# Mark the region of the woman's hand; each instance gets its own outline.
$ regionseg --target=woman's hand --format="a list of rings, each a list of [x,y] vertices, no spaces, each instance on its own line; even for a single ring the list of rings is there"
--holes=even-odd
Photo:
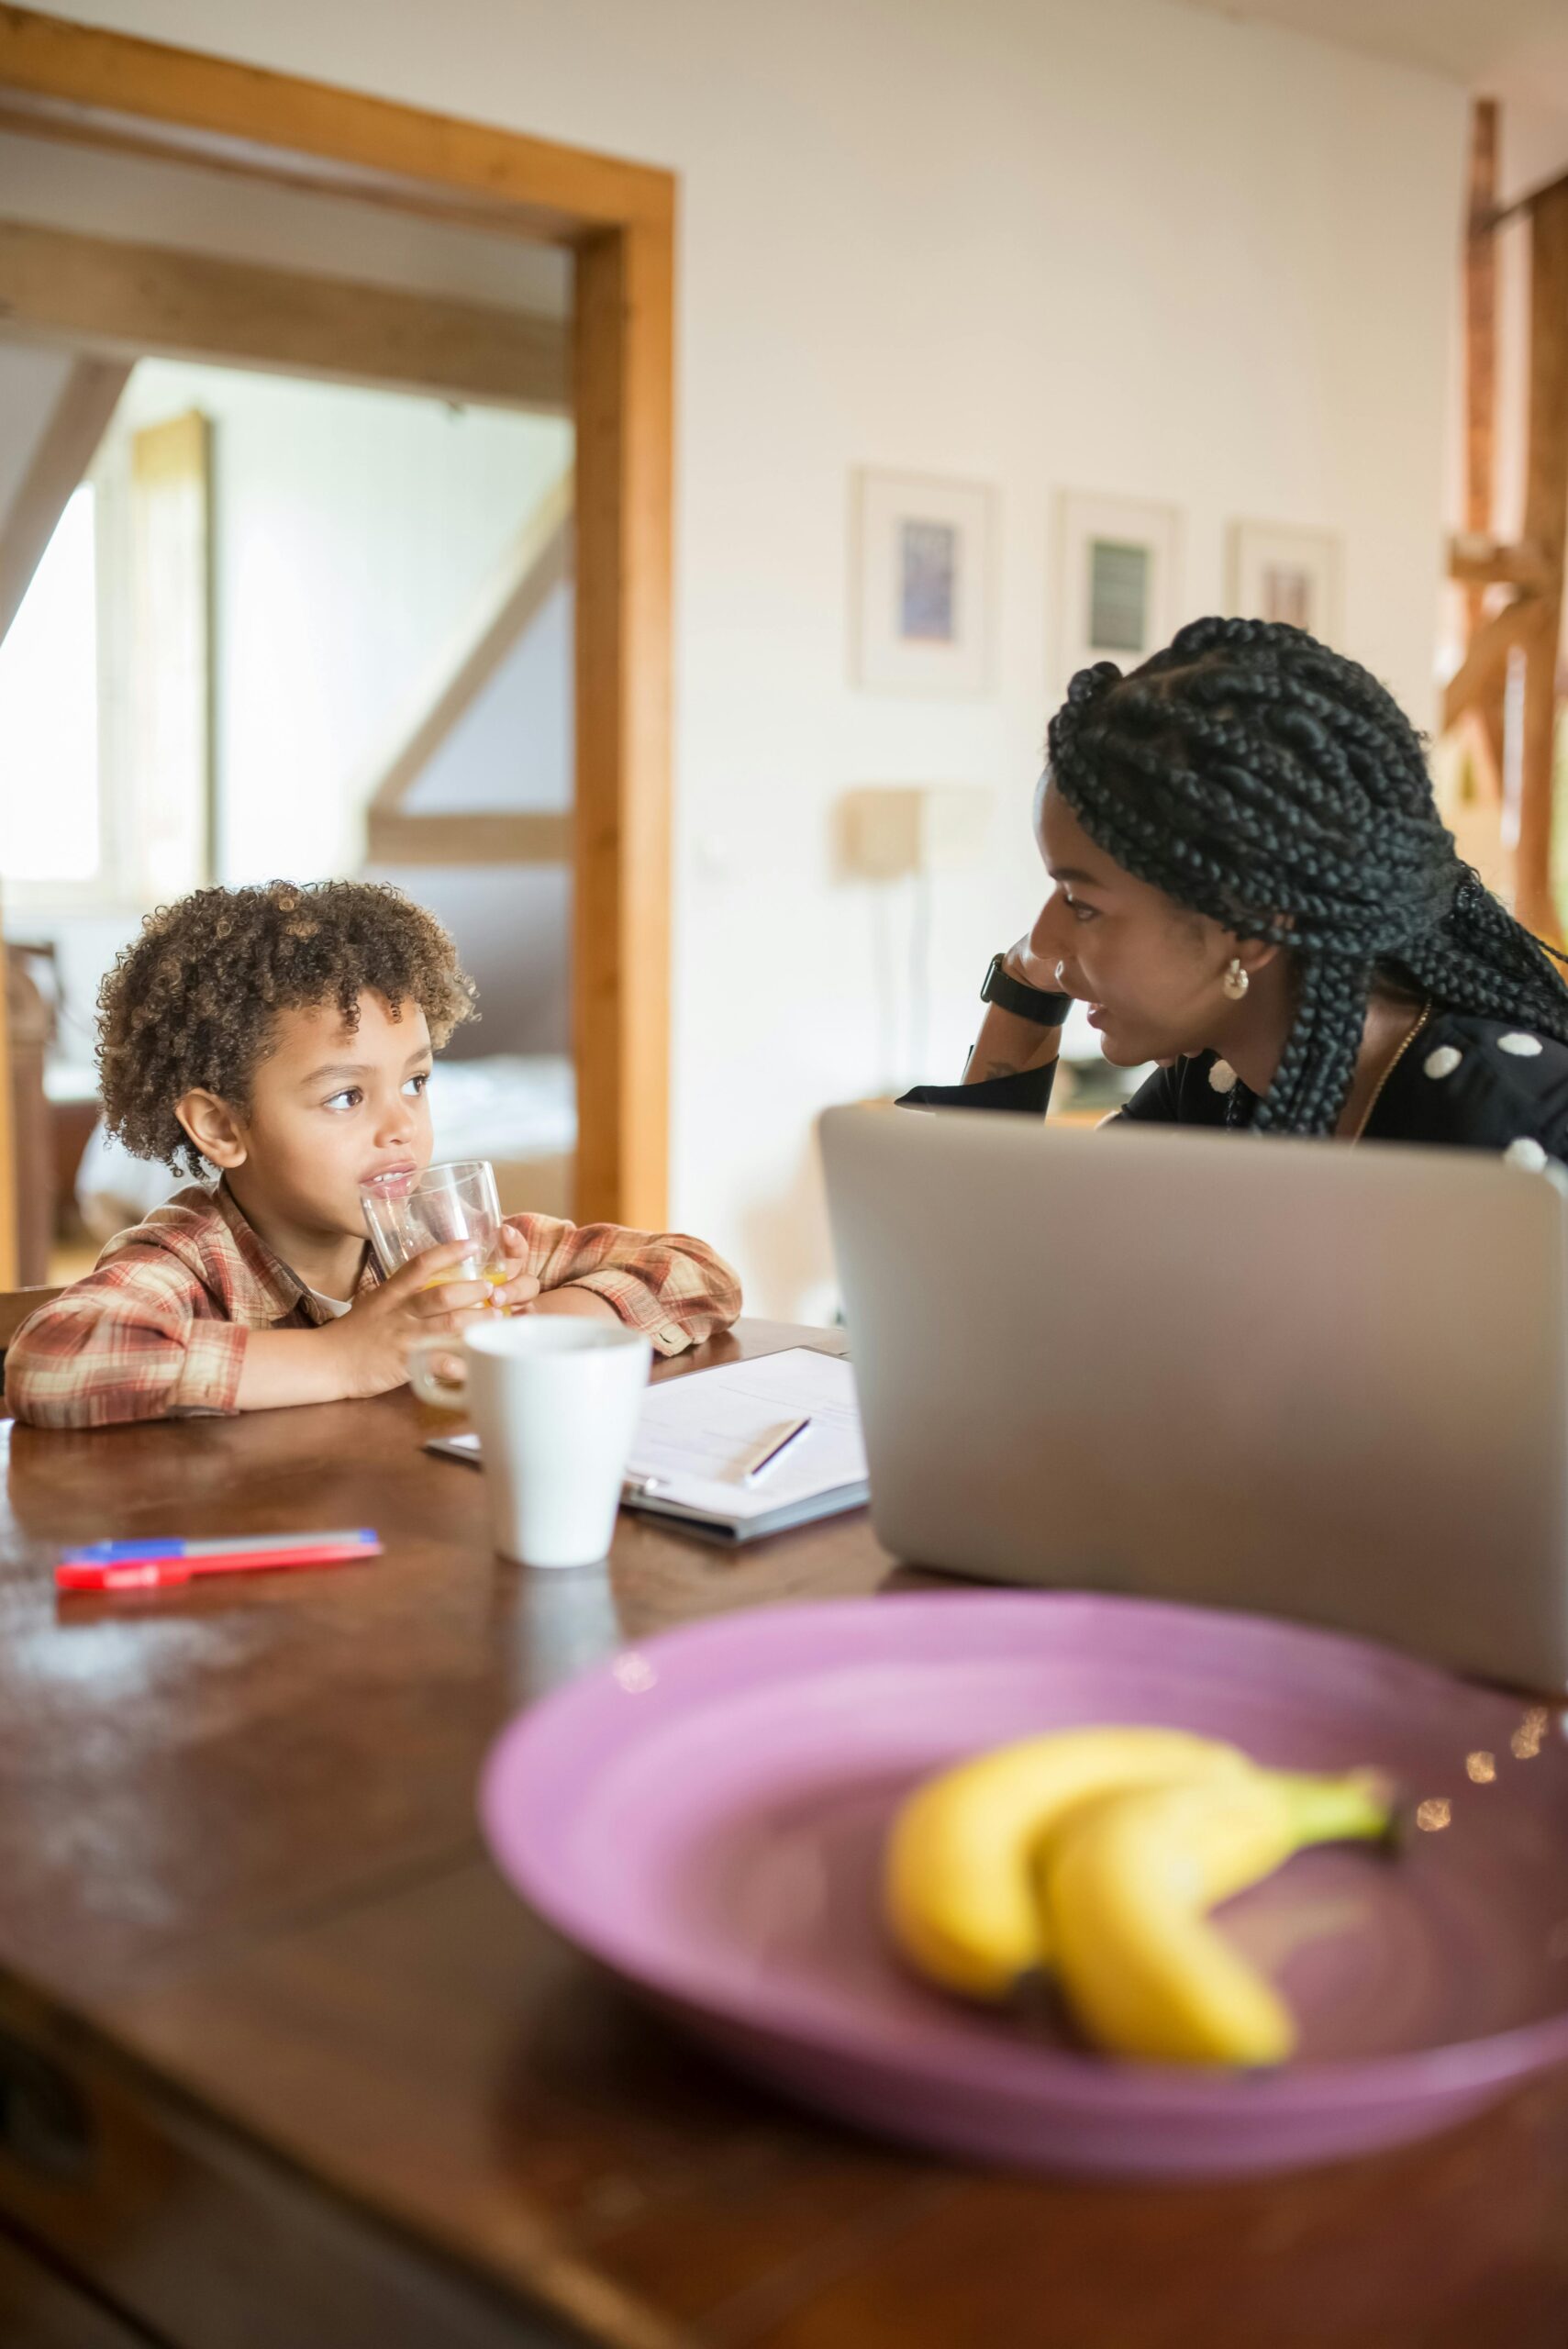
[[[1061,1027],[1045,1027],[1010,1012],[996,1004],[989,1004],[964,1072],[963,1083],[973,1084],[1008,1077],[1054,1063],[1060,1055]],[[1046,917],[1043,909],[1029,934],[1015,942],[1003,956],[1003,971],[1018,981],[1041,993],[1062,993],[1054,953],[1048,959],[1037,943]]]
[[[1042,992],[1055,993],[1063,991],[1057,956],[1053,953],[1047,954],[1041,936],[1049,907],[1042,907],[1030,932],[1017,941],[1005,954],[1003,966],[1006,973],[1020,982]]]

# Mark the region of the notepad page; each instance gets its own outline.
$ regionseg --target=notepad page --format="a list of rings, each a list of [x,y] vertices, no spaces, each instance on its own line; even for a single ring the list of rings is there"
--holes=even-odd
[[[628,1477],[661,1479],[660,1498],[731,1518],[737,1522],[865,1480],[868,1475],[851,1368],[847,1361],[797,1347],[773,1355],[695,1373],[651,1387],[644,1402]],[[769,1439],[806,1415],[813,1423],[773,1468],[751,1486],[740,1481],[745,1468]]]
[[[657,1477],[656,1499],[663,1506],[690,1508],[739,1525],[784,1508],[865,1482],[868,1475],[852,1373],[848,1362],[804,1347],[688,1375],[648,1388],[627,1475],[629,1483]],[[765,1441],[804,1416],[813,1424],[755,1485],[741,1482],[746,1464],[764,1448]],[[467,1432],[433,1441],[432,1448],[478,1460],[478,1435]]]

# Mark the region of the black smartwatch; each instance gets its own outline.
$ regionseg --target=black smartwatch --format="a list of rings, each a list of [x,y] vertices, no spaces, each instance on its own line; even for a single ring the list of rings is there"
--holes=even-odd
[[[1009,1013],[1043,1027],[1061,1026],[1073,999],[1069,994],[1042,991],[1014,978],[1004,967],[1005,955],[996,952],[992,959],[980,992],[982,1001],[997,1006]]]

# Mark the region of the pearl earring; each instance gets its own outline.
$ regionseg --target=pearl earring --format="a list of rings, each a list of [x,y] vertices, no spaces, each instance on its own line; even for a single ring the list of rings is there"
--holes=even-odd
[[[1223,992],[1233,1001],[1240,1001],[1246,995],[1250,985],[1250,975],[1242,964],[1239,956],[1231,962],[1222,980]]]

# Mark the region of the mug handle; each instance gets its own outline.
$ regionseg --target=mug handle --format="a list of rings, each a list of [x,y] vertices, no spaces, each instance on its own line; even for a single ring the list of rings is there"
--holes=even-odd
[[[409,1382],[418,1401],[437,1409],[462,1411],[467,1405],[467,1371],[460,1341],[449,1337],[422,1340],[411,1352],[408,1363]],[[435,1358],[443,1354],[463,1364],[462,1376],[454,1380],[446,1376],[435,1369]]]

